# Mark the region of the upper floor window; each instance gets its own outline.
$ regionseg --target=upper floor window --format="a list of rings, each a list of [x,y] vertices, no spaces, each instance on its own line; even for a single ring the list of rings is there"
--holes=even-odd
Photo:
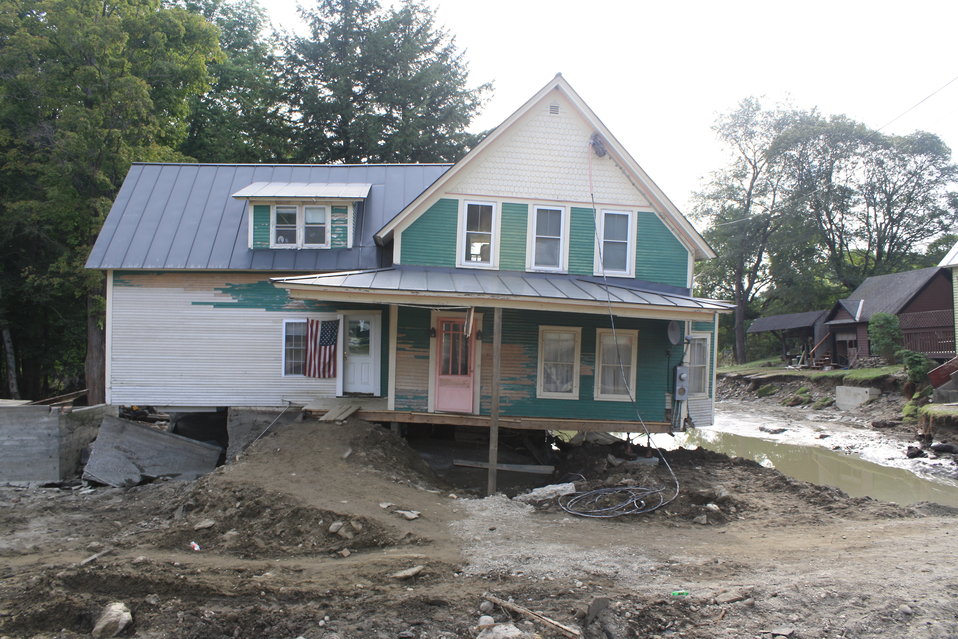
[[[492,203],[466,202],[462,215],[461,234],[462,242],[459,254],[459,266],[494,266],[496,254],[496,205]]]
[[[273,205],[271,209],[270,224],[270,247],[275,248],[329,248],[329,207],[324,205]]]
[[[603,210],[598,218],[599,227],[597,237],[599,243],[596,257],[595,274],[632,277],[635,269],[635,231],[634,222],[635,218],[632,212]]]
[[[530,223],[530,244],[528,252],[530,257],[528,267],[533,270],[561,271],[565,270],[565,251],[568,221],[565,209],[558,207],[535,206],[533,210]]]

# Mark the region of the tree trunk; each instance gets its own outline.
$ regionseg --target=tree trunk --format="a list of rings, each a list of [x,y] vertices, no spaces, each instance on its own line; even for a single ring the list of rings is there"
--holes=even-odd
[[[735,340],[734,347],[734,354],[737,365],[746,363],[746,348],[745,325],[746,306],[744,298],[738,298],[736,302],[734,313],[734,336]]]
[[[105,314],[101,301],[105,296],[105,279],[101,279],[98,289],[90,291],[87,296],[87,350],[85,362],[85,372],[88,406],[105,403]]]
[[[16,359],[13,340],[5,314],[0,306],[0,337],[2,337],[2,345],[5,356],[8,387],[9,395],[11,399],[20,399]],[[2,301],[2,291],[0,291],[0,301]]]

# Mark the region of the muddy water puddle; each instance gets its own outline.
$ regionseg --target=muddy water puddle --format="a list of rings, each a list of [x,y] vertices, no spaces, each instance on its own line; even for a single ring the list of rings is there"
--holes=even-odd
[[[838,488],[853,496],[866,496],[905,505],[925,501],[958,507],[958,467],[949,454],[937,459],[906,459],[903,443],[888,439],[879,432],[861,429],[838,420],[825,418],[772,416],[755,413],[750,407],[719,405],[714,426],[695,429],[674,436],[656,436],[654,441],[663,448],[694,448],[698,446],[721,453],[753,460],[796,479]]]

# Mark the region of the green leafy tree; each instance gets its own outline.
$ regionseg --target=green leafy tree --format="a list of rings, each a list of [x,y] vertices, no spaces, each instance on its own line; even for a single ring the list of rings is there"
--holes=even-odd
[[[420,162],[455,161],[479,139],[465,129],[478,113],[490,85],[468,88],[467,65],[452,39],[436,26],[427,7],[413,0],[406,0],[385,10],[377,0],[319,0],[314,8],[301,11],[310,28],[310,37],[290,36],[286,41],[284,84],[296,131],[294,159],[305,162]]]
[[[869,319],[868,330],[870,348],[871,352],[883,358],[887,362],[892,364],[895,360],[895,354],[902,348],[902,336],[899,319],[896,315],[885,313],[876,313]]]
[[[182,153],[201,162],[250,163],[288,160],[291,153],[292,128],[279,79],[280,60],[277,54],[280,45],[276,36],[268,35],[268,23],[264,9],[254,0],[181,0],[176,4],[193,13],[201,15],[219,29],[224,58],[209,64],[210,86],[206,92],[189,97],[188,133],[179,148]]]
[[[82,330],[86,316],[86,382],[91,401],[103,401],[103,357],[102,276],[82,268],[90,247],[132,161],[181,159],[174,150],[186,134],[189,97],[206,89],[207,63],[219,57],[216,30],[201,17],[179,8],[164,8],[158,0],[119,0],[112,2],[85,0],[39,0],[28,3],[0,0],[0,165],[0,279],[0,316],[8,324],[16,370],[6,372],[25,380],[20,392],[38,394],[76,384],[83,377]]]

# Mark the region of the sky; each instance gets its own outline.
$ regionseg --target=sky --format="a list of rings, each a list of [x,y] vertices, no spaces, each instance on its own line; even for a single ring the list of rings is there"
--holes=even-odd
[[[560,71],[626,149],[684,213],[688,213],[693,193],[702,188],[709,174],[725,165],[728,155],[711,131],[717,115],[731,111],[746,96],[760,97],[769,106],[784,102],[799,108],[817,107],[824,115],[843,114],[890,135],[923,130],[938,134],[952,150],[958,148],[958,48],[955,43],[958,2],[915,0],[900,2],[843,0],[791,2],[773,1],[652,2],[615,0],[425,0],[435,11],[436,21],[465,53],[472,87],[490,81],[494,91],[471,129],[477,132],[497,126]],[[276,27],[302,32],[296,0],[263,0]]]

